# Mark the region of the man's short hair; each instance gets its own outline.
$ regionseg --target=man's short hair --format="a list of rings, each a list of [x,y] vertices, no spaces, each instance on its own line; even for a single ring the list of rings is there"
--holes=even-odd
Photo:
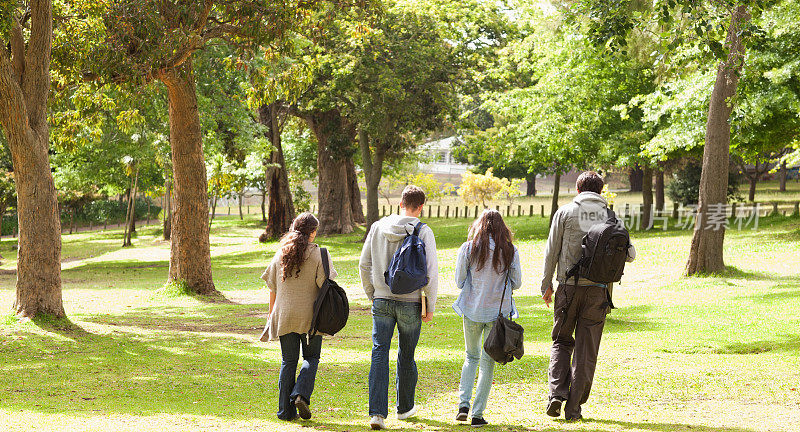
[[[420,187],[413,185],[409,185],[404,188],[402,193],[401,206],[412,211],[417,209],[424,204],[426,200],[425,193]]]
[[[576,187],[579,192],[594,192],[600,194],[602,191],[604,184],[602,177],[597,173],[593,171],[587,171],[580,174],[576,182]]]

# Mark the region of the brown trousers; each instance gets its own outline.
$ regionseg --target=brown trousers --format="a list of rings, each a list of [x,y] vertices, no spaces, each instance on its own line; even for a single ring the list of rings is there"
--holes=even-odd
[[[553,342],[549,367],[549,387],[550,399],[557,398],[565,400],[564,413],[567,418],[581,416],[581,405],[587,401],[592,385],[602,333],[608,308],[605,288],[594,286],[579,286],[560,284],[555,294],[554,307],[554,325],[552,333]]]

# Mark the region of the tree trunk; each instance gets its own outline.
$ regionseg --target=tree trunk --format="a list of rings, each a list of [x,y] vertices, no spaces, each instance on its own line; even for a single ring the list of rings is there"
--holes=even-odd
[[[273,148],[266,171],[266,187],[269,192],[269,203],[266,230],[259,238],[262,242],[272,238],[278,238],[288,231],[295,216],[295,211],[292,199],[284,155],[282,148],[281,131],[278,119],[279,100],[268,105],[262,105],[259,109],[259,122],[268,127],[267,135]]]
[[[266,199],[267,193],[265,189],[261,194],[261,204],[262,222],[266,222],[267,221],[266,214]]]
[[[163,235],[164,240],[170,240],[171,236],[171,222],[172,218],[171,203],[171,180],[167,179],[165,182],[165,213]]]
[[[558,201],[560,189],[561,172],[557,171],[555,174],[553,192],[551,203],[550,222],[548,223],[552,224],[552,220],[554,215],[558,209]]]
[[[726,41],[729,52],[728,58],[718,66],[717,74],[710,100],[706,130],[698,209],[686,270],[687,276],[699,273],[716,273],[724,270],[723,246],[725,226],[711,226],[708,219],[727,203],[730,136],[730,117],[733,107],[730,101],[735,95],[744,60],[745,48],[742,42],[742,29],[750,18],[746,5],[738,5],[733,11]]]
[[[352,216],[355,223],[364,224],[366,221],[363,210],[361,198],[362,198],[354,163],[352,158],[348,158],[346,162],[347,178],[349,189]]]
[[[16,292],[13,308],[18,315],[33,318],[40,315],[65,316],[62,299],[60,270],[61,230],[56,191],[49,162],[49,130],[47,120],[47,100],[50,88],[50,75],[49,71],[52,37],[52,6],[49,0],[29,1],[30,23],[30,35],[26,50],[22,27],[14,19],[10,33],[10,54],[4,42],[0,44],[0,119],[10,151],[15,177],[19,233]]]
[[[345,234],[353,232],[354,221],[352,215],[350,197],[345,159],[337,152],[332,139],[336,134],[338,138],[344,134],[341,117],[337,111],[327,111],[320,113],[316,113],[308,117],[309,125],[318,142],[318,157],[317,162],[319,175],[318,200],[318,214],[320,222],[319,233],[324,235],[329,234]]]
[[[242,201],[244,195],[244,191],[240,191],[242,192],[238,193],[238,208],[239,212],[240,220],[243,220]]]
[[[749,186],[748,197],[748,201],[753,202],[755,201],[756,185],[757,187],[758,177],[757,167],[756,169],[756,173],[752,176],[748,176]]]
[[[172,244],[170,261],[169,282],[184,281],[191,292],[206,295],[220,295],[214,285],[211,268],[209,232],[207,179],[196,91],[191,58],[181,66],[169,71],[162,73],[160,77],[167,87],[169,100],[170,139],[174,180],[175,209],[172,230]]]
[[[213,193],[211,201],[211,209],[210,222],[213,222],[215,215],[217,203],[217,198],[218,200],[216,193]]]
[[[787,172],[787,164],[785,160],[781,162],[779,173],[779,192],[786,192]]]
[[[659,212],[663,212],[665,207],[665,187],[664,183],[665,177],[663,169],[657,169],[655,173],[655,209]]]
[[[123,247],[132,245],[132,235],[134,227],[135,213],[135,205],[138,186],[138,169],[137,167],[133,182],[133,185],[130,194],[129,204],[128,225],[125,230],[125,234],[123,243]]]
[[[530,196],[532,197],[536,196],[536,174],[529,174],[526,178],[526,196]]]
[[[649,229],[652,215],[653,205],[653,169],[649,166],[645,166],[643,169],[643,185],[642,189],[643,205],[640,224],[640,229],[643,230]]]
[[[630,168],[629,173],[630,192],[641,192],[643,185],[643,180],[644,172],[640,166],[636,165],[635,167]]]
[[[365,131],[360,129],[358,134],[359,148],[361,152],[363,168],[365,174],[366,186],[367,215],[366,220],[366,233],[369,233],[372,224],[378,221],[379,217],[378,200],[379,202],[378,194],[379,186],[382,175],[382,170],[384,158],[384,151],[382,146],[376,146],[374,154],[370,148],[369,136]]]

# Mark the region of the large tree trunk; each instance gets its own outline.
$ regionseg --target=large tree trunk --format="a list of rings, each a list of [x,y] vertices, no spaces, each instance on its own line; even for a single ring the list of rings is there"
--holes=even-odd
[[[551,206],[550,219],[549,223],[552,224],[552,220],[554,215],[558,209],[558,201],[560,190],[560,186],[561,172],[557,171],[555,174],[554,181],[553,193],[551,202]]]
[[[335,134],[339,139],[344,133],[341,116],[335,111],[327,111],[309,116],[307,121],[318,142],[318,156],[317,163],[319,175],[318,200],[318,214],[320,222],[319,233],[324,235],[329,234],[345,234],[353,232],[354,221],[352,215],[350,197],[345,159],[339,150],[332,141]]]
[[[642,231],[650,228],[653,206],[653,169],[649,166],[645,166],[643,169],[643,183],[642,188],[643,206],[641,215],[640,228]]]
[[[262,222],[266,222],[267,221],[266,212],[266,199],[267,193],[264,189],[261,194],[261,206]]]
[[[536,196],[536,174],[530,174],[525,178],[526,182],[526,196],[532,196],[530,197]]]
[[[630,168],[629,173],[630,192],[641,192],[643,185],[643,180],[644,172],[640,166],[636,165],[635,167]]]
[[[657,169],[655,173],[655,209],[659,212],[663,212],[665,207],[665,187],[664,182],[665,178],[664,169]]]
[[[363,210],[361,198],[362,198],[354,163],[352,158],[348,158],[346,162],[347,178],[349,189],[352,216],[355,223],[364,224],[366,221]]]
[[[269,203],[266,230],[259,238],[262,242],[272,238],[278,238],[288,231],[295,216],[295,211],[289,186],[288,174],[282,148],[281,135],[281,130],[278,119],[278,111],[280,102],[274,102],[269,105],[262,105],[259,109],[259,122],[268,127],[268,137],[274,149],[270,155],[269,164],[266,169],[266,186],[269,193]]]
[[[365,174],[366,186],[367,215],[366,220],[366,233],[369,233],[372,224],[379,220],[379,211],[378,207],[379,199],[378,195],[379,191],[379,185],[381,180],[384,157],[384,151],[382,146],[376,146],[374,154],[370,147],[369,135],[363,130],[359,130],[358,136],[359,148],[361,152],[363,168]]]
[[[779,192],[786,192],[787,172],[787,165],[786,161],[782,161],[780,166],[779,175]]]
[[[171,179],[167,179],[165,182],[165,216],[164,221],[163,236],[164,240],[170,240],[171,236],[171,225],[172,219],[171,200],[172,202],[171,193],[171,187],[172,189]]]
[[[174,180],[175,209],[172,230],[172,244],[170,261],[169,282],[185,281],[190,292],[206,295],[220,295],[214,285],[211,268],[209,233],[207,179],[196,91],[191,59],[173,70],[162,73],[160,77],[167,87],[169,100],[170,139]]]
[[[733,107],[730,101],[735,95],[744,60],[745,47],[742,41],[742,29],[750,18],[746,5],[738,5],[733,11],[726,41],[729,52],[728,58],[718,66],[717,77],[711,94],[706,131],[702,170],[699,193],[698,211],[686,269],[686,275],[720,272],[724,270],[723,249],[725,226],[711,226],[712,216],[727,204],[730,136],[730,117]]]
[[[23,30],[15,19],[11,19],[10,52],[5,41],[0,41],[0,119],[11,154],[15,178],[19,232],[16,295],[13,308],[18,315],[33,318],[39,315],[65,316],[62,300],[60,270],[61,230],[56,192],[49,162],[49,130],[47,122],[47,103],[50,87],[50,61],[52,37],[52,6],[50,0],[34,0],[29,3],[30,20],[29,41],[26,49]]]

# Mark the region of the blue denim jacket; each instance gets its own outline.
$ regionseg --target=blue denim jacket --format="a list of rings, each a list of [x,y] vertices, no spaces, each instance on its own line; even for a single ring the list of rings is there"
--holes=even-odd
[[[498,273],[491,264],[491,262],[487,262],[481,270],[477,271],[469,263],[469,255],[471,248],[471,242],[466,242],[459,249],[456,263],[455,274],[456,285],[461,291],[453,306],[453,308],[459,316],[466,317],[475,322],[491,322],[497,318],[500,307],[500,300],[506,275],[505,271]],[[509,272],[508,286],[503,301],[502,315],[507,316],[511,314],[512,318],[518,317],[518,312],[512,298],[512,291],[522,286],[522,274],[519,253],[515,246],[514,255]],[[494,250],[493,240],[490,244],[490,250]]]

